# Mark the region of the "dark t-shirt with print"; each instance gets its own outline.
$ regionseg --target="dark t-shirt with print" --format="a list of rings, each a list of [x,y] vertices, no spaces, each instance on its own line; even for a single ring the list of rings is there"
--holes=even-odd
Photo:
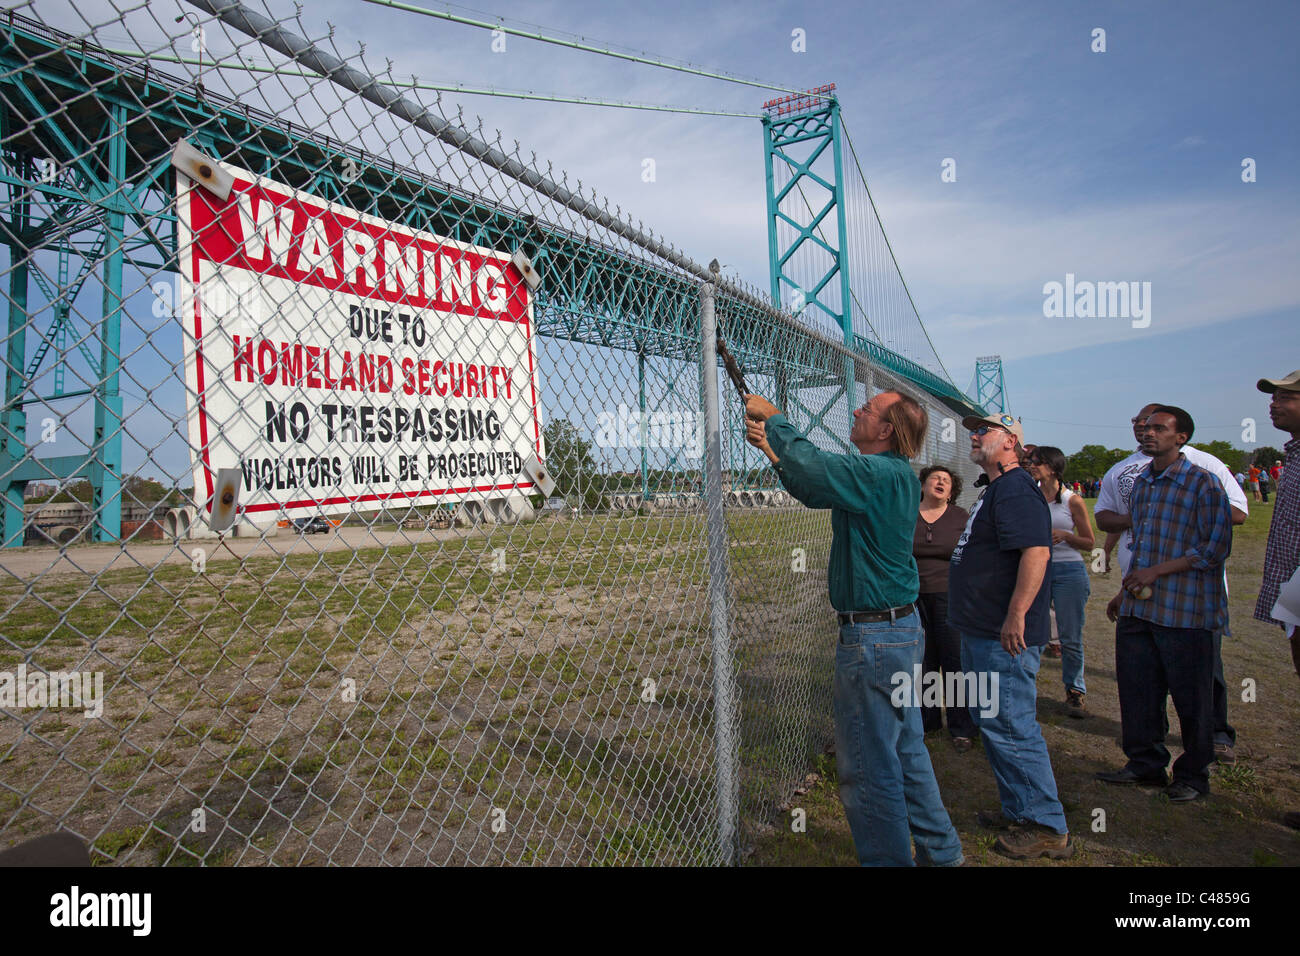
[[[999,636],[1016,584],[1022,548],[1038,546],[1051,548],[1051,521],[1048,506],[1038,486],[1023,468],[1014,468],[993,481],[972,508],[968,521],[953,553],[949,571],[949,624],[963,634],[994,639]],[[1050,561],[1041,586],[1026,615],[1024,639],[1027,646],[1047,645],[1050,634],[1049,612],[1051,567]]]

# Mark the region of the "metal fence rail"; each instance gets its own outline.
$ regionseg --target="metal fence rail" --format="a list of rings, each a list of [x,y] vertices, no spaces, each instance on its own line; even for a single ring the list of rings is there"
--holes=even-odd
[[[60,828],[85,838],[97,864],[732,863],[769,826],[830,735],[831,620],[825,596],[829,517],[796,504],[747,445],[735,392],[719,389],[712,328],[721,330],[750,380],[828,448],[848,433],[853,407],[900,380],[734,282],[718,277],[588,192],[382,76],[319,25],[208,0],[173,9],[144,4],[88,23],[75,6],[44,3],[0,15],[0,277],[8,315],[0,430],[0,848]],[[177,171],[172,154],[181,139],[234,177],[230,195]],[[220,536],[207,530],[222,468],[236,468],[240,511]],[[922,394],[933,423],[924,462],[956,460],[941,423],[956,413]],[[564,506],[544,502],[529,452],[537,450]],[[517,252],[542,280],[529,285]]]

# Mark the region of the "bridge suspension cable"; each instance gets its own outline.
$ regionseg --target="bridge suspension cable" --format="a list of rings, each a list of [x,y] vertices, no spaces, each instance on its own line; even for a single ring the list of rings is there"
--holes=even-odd
[[[949,382],[953,381],[945,366],[921,318],[909,288],[899,266],[876,206],[856,151],[851,135],[846,122],[845,127],[845,135],[858,177],[883,241],[892,263],[900,285],[912,312],[930,350],[943,375]]]
[[[648,104],[606,100],[576,95],[571,96],[485,87],[469,87],[462,84],[421,83],[414,76],[410,82],[391,78],[390,85],[397,88],[478,95],[625,109],[752,119],[759,119],[761,114],[656,104]],[[112,49],[111,53],[132,57],[143,57],[161,62],[198,66],[208,69],[228,69],[251,73],[262,73],[302,78],[317,78],[319,73],[271,65],[263,66],[241,62],[203,60],[196,58],[133,50]]]
[[[743,85],[793,94],[805,95],[805,91],[792,87],[781,86],[722,72],[707,70],[687,64],[672,63],[666,60],[599,47],[586,42],[581,38],[569,39],[506,26],[504,20],[490,21],[478,20],[443,11],[433,10],[391,0],[365,0],[365,2],[390,8],[516,36],[636,63]]]
[[[881,220],[846,124],[843,131],[853,163],[852,172],[842,172],[840,188],[844,207],[844,236],[838,236],[838,219],[831,212],[834,173],[829,149],[773,166],[774,194],[787,196],[782,203],[784,215],[809,224],[810,241],[799,243],[782,267],[784,272],[811,301],[824,307],[820,312],[810,309],[804,320],[821,322],[828,327],[838,327],[832,316],[842,309],[850,314],[854,334],[892,350],[934,373],[956,388],[922,321]],[[841,305],[837,283],[827,281],[837,250],[846,248],[845,268],[849,275],[848,302]],[[780,248],[787,249],[796,242],[797,230],[790,222],[782,221],[776,226],[782,238]],[[793,179],[794,190],[786,192]]]

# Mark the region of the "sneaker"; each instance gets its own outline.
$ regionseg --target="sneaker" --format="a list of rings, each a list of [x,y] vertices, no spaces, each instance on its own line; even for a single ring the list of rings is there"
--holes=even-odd
[[[1284,814],[1282,818],[1283,824],[1293,829],[1300,830],[1300,812],[1291,811]]]
[[[1224,765],[1231,765],[1236,763],[1237,761],[1233,747],[1227,744],[1217,743],[1213,745],[1217,763]]]
[[[1181,803],[1192,802],[1203,798],[1208,795],[1183,782],[1176,781],[1162,791],[1165,797],[1172,803]]]
[[[1014,826],[1008,833],[995,840],[994,849],[1001,854],[1016,859],[1034,859],[1045,856],[1051,859],[1061,860],[1071,858],[1075,852],[1075,846],[1069,834],[1057,834],[1050,829],[1037,824]]]
[[[1072,689],[1067,692],[1067,712],[1071,718],[1084,718],[1090,716],[1085,704],[1085,696],[1082,692]]]
[[[952,739],[952,744],[955,750],[959,753],[965,753],[971,751],[973,747],[973,742],[970,737],[954,736]]]

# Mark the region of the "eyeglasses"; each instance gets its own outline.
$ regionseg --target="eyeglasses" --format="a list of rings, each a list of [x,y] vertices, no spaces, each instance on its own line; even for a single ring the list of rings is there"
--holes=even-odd
[[[1005,430],[993,425],[984,425],[979,428],[971,430],[969,434],[976,436],[982,436],[993,430]]]

